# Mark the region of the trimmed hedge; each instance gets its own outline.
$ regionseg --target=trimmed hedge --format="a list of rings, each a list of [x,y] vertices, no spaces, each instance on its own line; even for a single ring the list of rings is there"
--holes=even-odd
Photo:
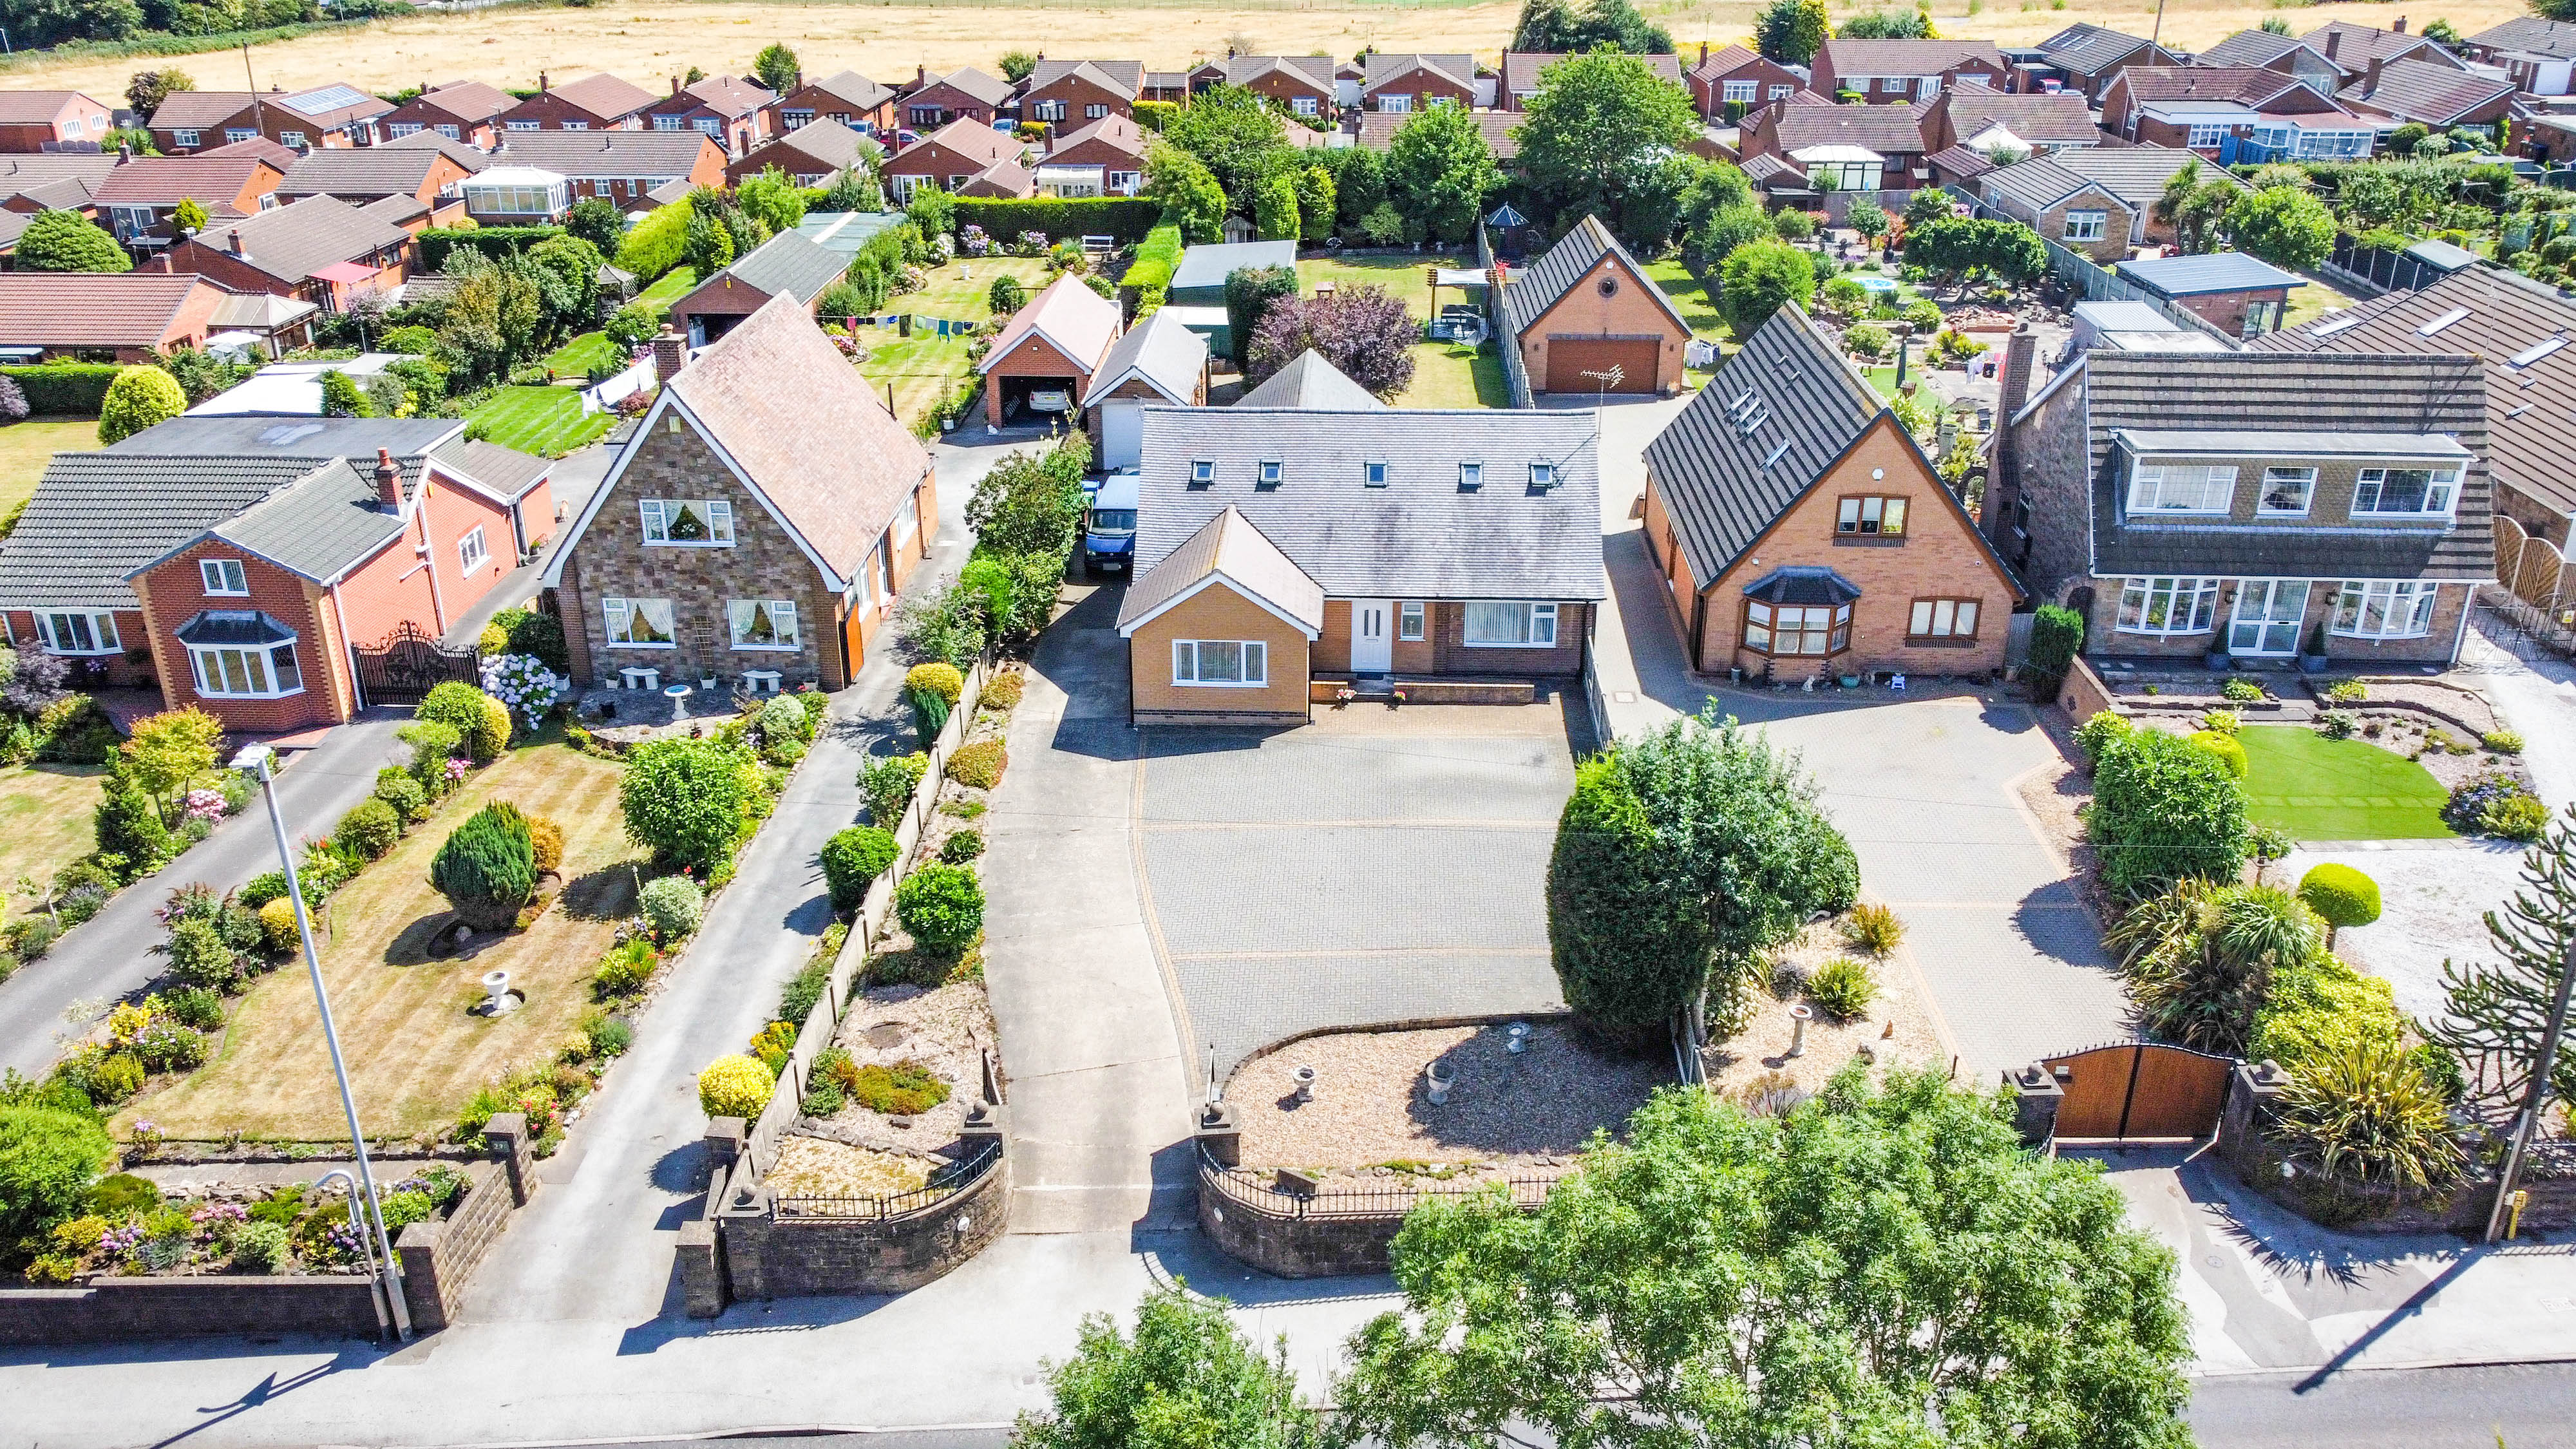
[[[430,228],[418,234],[422,270],[442,273],[450,253],[457,247],[471,248],[495,258],[523,251],[537,243],[565,233],[561,226],[493,226],[468,229]]]
[[[1161,202],[1140,198],[1104,197],[1100,198],[957,199],[954,204],[954,225],[960,229],[970,224],[979,226],[998,242],[1009,243],[1026,231],[1043,231],[1053,240],[1090,235],[1107,235],[1122,243],[1141,242],[1162,218]]]
[[[1167,290],[1185,247],[1178,225],[1157,224],[1140,244],[1122,285],[1137,289],[1140,296],[1149,288],[1159,292]]]
[[[53,363],[33,365],[0,367],[0,374],[16,382],[24,395],[31,415],[98,416],[106,393],[123,368],[115,364]]]

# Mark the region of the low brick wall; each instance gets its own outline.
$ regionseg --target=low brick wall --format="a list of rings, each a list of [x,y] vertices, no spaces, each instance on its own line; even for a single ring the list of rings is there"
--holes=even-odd
[[[1537,698],[1537,686],[1529,680],[1434,678],[1380,679],[1357,681],[1346,678],[1319,678],[1310,681],[1310,703],[1338,704],[1340,689],[1353,688],[1356,700],[1383,704],[1399,688],[1411,704],[1492,705],[1527,705]]]
[[[2101,712],[2127,713],[2126,709],[2118,704],[2107,687],[2081,656],[2073,660],[2059,689],[2058,703],[2076,723],[2081,723]]]
[[[468,1169],[476,1180],[456,1209],[445,1221],[409,1224],[397,1238],[397,1252],[403,1269],[405,1294],[416,1333],[434,1332],[449,1326],[466,1284],[499,1238],[517,1204],[511,1191],[511,1176],[500,1164],[480,1164]]]
[[[145,1340],[203,1336],[297,1334],[374,1339],[379,1332],[369,1279],[357,1276],[276,1277],[268,1276],[207,1276],[203,1277],[101,1277],[82,1287],[0,1290],[0,1344],[22,1345]]]
[[[1296,1217],[1273,1214],[1223,1194],[1203,1168],[1197,1192],[1198,1219],[1204,1234],[1227,1255],[1279,1277],[1302,1278],[1384,1273],[1390,1267],[1390,1245],[1404,1222],[1403,1212]]]
[[[782,1215],[765,1186],[741,1182],[717,1216],[722,1266],[731,1296],[741,1299],[902,1293],[930,1284],[979,1252],[1007,1229],[1012,1179],[1006,1153],[964,1189],[910,1213],[878,1220]],[[692,1312],[699,1295],[691,1284]]]

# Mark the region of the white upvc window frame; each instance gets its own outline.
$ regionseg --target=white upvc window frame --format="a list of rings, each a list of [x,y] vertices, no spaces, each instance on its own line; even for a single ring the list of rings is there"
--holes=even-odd
[[[1398,605],[1398,625],[1397,638],[1399,642],[1423,642],[1427,635],[1427,604],[1423,601],[1400,601]]]
[[[1729,103],[1751,104],[1757,99],[1760,84],[1759,80],[1726,80],[1721,82],[1721,101]]]
[[[199,559],[201,581],[206,595],[218,597],[249,597],[250,591],[242,559],[209,557]]]
[[[1215,462],[1207,459],[1193,459],[1190,465],[1190,483],[1194,486],[1207,486],[1212,484],[1214,480]]]
[[[909,544],[919,532],[919,494],[917,490],[912,494],[908,495],[896,514],[891,531],[891,543],[896,548],[901,548]]]
[[[740,652],[798,653],[802,647],[801,621],[795,601],[787,599],[728,599],[726,608],[731,649]],[[753,621],[764,610],[770,627],[770,642],[756,642],[750,637]]]
[[[2069,210],[2065,215],[2060,239],[2071,242],[2093,242],[2102,240],[2107,232],[2108,211],[2103,209]]]
[[[49,652],[68,657],[97,657],[123,653],[123,647],[112,610],[59,609],[35,611],[38,638]],[[89,643],[78,642],[81,629],[89,634]]]
[[[2195,122],[2188,125],[2186,140],[2186,149],[2217,149],[2222,145],[2229,128],[2228,123],[2203,123]]]
[[[2396,468],[2382,466],[2361,469],[2356,477],[2355,490],[2348,517],[2353,520],[2446,518],[2454,515],[2464,471],[2457,467],[2418,467]],[[2386,485],[2389,474],[2426,474],[2423,497],[2428,505],[2438,499],[2438,505],[2411,510],[2383,509],[2376,505],[2387,496]],[[2364,507],[2365,495],[2372,506]]]
[[[193,148],[201,145],[201,130],[194,128],[178,128],[173,131],[174,145],[185,148]]]
[[[388,122],[388,135],[393,139],[401,139],[418,133],[424,128],[421,122]]]
[[[639,517],[645,546],[681,548],[729,548],[735,545],[737,537],[731,503],[721,499],[681,499],[645,498],[639,500]],[[675,539],[669,536],[671,527],[679,518],[673,509],[693,507],[700,511],[709,536],[704,539]]]
[[[2125,512],[2134,517],[2223,517],[2232,511],[2238,468],[2228,465],[2176,464],[2141,464],[2134,465],[2125,498]],[[2197,484],[2200,501],[2189,506],[2169,506],[2159,501],[2169,489],[2193,487],[2180,475],[2192,472],[2202,474]],[[2207,501],[2212,489],[2222,488],[2219,503],[2213,507]]]
[[[2124,579],[2114,626],[2114,632],[2159,637],[2176,637],[2211,633],[2216,626],[2217,597],[2222,580],[2219,576],[2137,576]],[[2151,622],[2149,612],[2160,599],[2165,606],[2162,622]],[[2177,603],[2185,605],[2177,622]]]
[[[676,613],[671,599],[605,596],[601,605],[607,648],[619,649],[676,650]],[[646,626],[664,634],[661,640],[638,641],[632,637],[634,623],[640,616]],[[663,620],[657,625],[646,606],[658,606]]]
[[[2265,468],[2256,497],[2257,516],[2272,517],[2305,517],[2313,506],[2319,469],[2313,466],[2271,465]],[[2298,504],[2295,508],[2277,505],[2273,502],[2275,485],[2296,485],[2298,489]]]
[[[1546,601],[1483,600],[1466,602],[1461,634],[1462,645],[1472,648],[1550,649],[1558,647],[1558,604]],[[1509,609],[1519,611],[1521,622],[1512,638],[1478,637],[1479,610]],[[1490,624],[1492,617],[1489,613],[1485,620]]]
[[[483,525],[478,525],[458,538],[457,544],[460,577],[469,577],[492,561]]]
[[[196,693],[211,699],[266,699],[291,697],[305,692],[300,661],[296,658],[294,638],[284,642],[264,645],[225,645],[187,646]]]
[[[1299,116],[1310,117],[1318,115],[1319,107],[1317,98],[1310,95],[1301,95],[1290,98],[1291,112]]]
[[[1375,98],[1375,109],[1382,114],[1412,114],[1414,96],[1408,93],[1391,93],[1382,93]]]
[[[2347,580],[2340,583],[2328,628],[2330,636],[2376,642],[2428,638],[2440,591],[2439,582],[2423,580]]]
[[[1176,687],[1257,689],[1268,687],[1266,640],[1173,640],[1173,683]],[[1209,650],[1236,650],[1232,657],[1234,678],[1202,678],[1211,664],[1217,664],[1219,673],[1227,656],[1220,651],[1211,657]]]

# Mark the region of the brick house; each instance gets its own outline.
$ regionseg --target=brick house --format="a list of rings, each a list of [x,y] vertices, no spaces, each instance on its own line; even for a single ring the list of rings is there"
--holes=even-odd
[[[1542,71],[1566,57],[1566,53],[1504,51],[1494,104],[1497,108],[1512,112],[1525,111],[1528,100],[1540,90]],[[1646,63],[1659,77],[1675,85],[1687,84],[1680,57],[1669,52],[1632,57]],[[1791,73],[1782,71],[1795,88],[1804,85]],[[1701,64],[1709,64],[1713,58],[1702,45]],[[1690,85],[1696,102],[1700,88]],[[1733,52],[1742,47],[1726,48]]]
[[[1099,169],[1101,194],[1134,195],[1141,186],[1144,157],[1149,145],[1142,127],[1128,116],[1112,115],[1088,123],[1059,135],[1042,163],[1047,170],[1075,167]]]
[[[1310,697],[1343,681],[1449,679],[1567,687],[1582,672],[1596,607],[1607,591],[1600,549],[1597,421],[1583,410],[1217,409],[1145,409],[1134,580],[1122,602],[1117,627],[1130,646],[1131,717],[1144,724],[1304,723]]]
[[[57,455],[0,558],[0,613],[13,643],[35,643],[95,664],[104,684],[160,687],[166,708],[199,705],[238,731],[266,734],[346,721],[366,703],[351,653],[407,624],[440,635],[486,594],[519,557],[519,533],[550,516],[549,464],[490,444],[466,442],[459,420],[186,418],[166,422],[100,452]]]
[[[601,132],[544,131],[505,132],[502,148],[490,158],[493,166],[526,167],[554,173],[567,181],[566,205],[585,196],[600,195],[631,211],[650,208],[649,193],[662,186],[723,186],[727,159],[720,144],[697,131],[620,130]]]
[[[2098,184],[2124,205],[2131,216],[2130,244],[2169,243],[2175,238],[2171,225],[2154,220],[2152,208],[2173,174],[2186,166],[2194,167],[2200,185],[2227,185],[2250,191],[2242,180],[2220,166],[2204,162],[2192,151],[2151,145],[2105,146],[2066,151],[2048,159],[2047,163]]]
[[[2013,90],[2029,91],[2042,89],[2042,79],[2053,80],[2097,106],[2111,82],[2125,69],[2140,65],[2169,66],[2182,64],[2179,57],[2150,40],[2085,23],[2077,23],[2039,42],[2037,64],[2015,67]]]
[[[770,136],[771,109],[779,98],[755,81],[736,76],[711,76],[686,85],[675,75],[670,96],[645,109],[643,124],[652,131],[697,131],[717,140],[731,158],[741,157]]]
[[[104,224],[131,250],[149,250],[170,245],[175,240],[174,213],[182,199],[193,199],[207,212],[210,225],[253,217],[278,204],[273,195],[285,175],[279,167],[251,156],[144,157],[125,161],[91,186],[90,198]]]
[[[879,145],[850,127],[826,118],[807,121],[792,133],[766,141],[727,166],[724,175],[729,186],[758,176],[774,165],[797,186],[810,189],[828,186],[836,175],[854,169],[865,171],[872,157],[883,153]]]
[[[219,308],[231,294],[196,275],[147,272],[108,274],[0,271],[0,349],[39,348],[42,360],[108,358],[120,363],[146,363],[176,348],[202,348]]]
[[[318,195],[215,227],[172,248],[168,255],[174,270],[200,273],[230,290],[301,298],[329,313],[346,311],[361,296],[384,292],[403,283],[415,254],[413,232],[372,208],[359,209],[329,196]]]
[[[1136,60],[1049,60],[1041,56],[1020,89],[1017,109],[1021,120],[1042,123],[1069,131],[1112,116],[1133,119],[1134,103],[1143,89],[1144,67]]]
[[[1208,85],[1218,81],[1249,89],[1296,115],[1311,118],[1328,118],[1339,114],[1341,108],[1334,61],[1328,56],[1229,56]],[[1191,86],[1193,93],[1206,88],[1194,72]]]
[[[100,145],[111,129],[115,106],[74,90],[28,90],[0,92],[0,153],[40,153],[50,144]]]
[[[2099,182],[2064,168],[2052,159],[2034,159],[1989,172],[1968,184],[1987,207],[2108,267],[2130,257],[2133,237],[2139,218],[2127,202]]]
[[[2041,156],[2096,146],[2105,139],[2084,98],[2071,92],[2006,94],[1972,84],[1949,89],[1921,110],[1920,121],[1927,153],[1961,146],[1985,152],[2001,148]]]
[[[1683,383],[1684,348],[1693,333],[1674,305],[1598,218],[1588,215],[1542,256],[1506,279],[1501,302],[1507,345],[1519,348],[1532,392],[1555,394],[1615,393],[1672,395]],[[1601,373],[1617,373],[1604,389]]]
[[[1849,90],[1866,104],[1889,104],[1932,99],[1943,90],[1962,83],[1981,84],[1998,91],[2005,91],[2009,69],[1998,48],[1989,40],[1829,39],[1819,48],[1812,65],[1812,90],[1829,99]]]
[[[833,121],[866,135],[875,136],[892,131],[896,126],[897,92],[850,69],[816,80],[806,80],[778,100],[774,108],[775,130],[784,136],[817,119]]]
[[[1515,133],[1525,120],[1523,113],[1504,111],[1474,111],[1467,117],[1482,135],[1491,154],[1509,172],[1509,164],[1518,156],[1519,142]],[[1395,134],[1415,118],[1409,113],[1371,112],[1361,113],[1354,145],[1383,152],[1391,149]],[[1298,128],[1290,128],[1290,136],[1294,138]]]
[[[2346,86],[2338,100],[2365,119],[2391,125],[2417,123],[2439,132],[2457,128],[2489,128],[2515,112],[2519,94],[2513,82],[2414,57],[2372,62],[2359,82]]]
[[[1925,144],[1922,104],[1838,105],[1813,92],[1799,92],[1748,115],[1739,133],[1739,153],[1745,162],[1767,155],[1787,165],[1812,185],[1818,164],[1833,171],[1835,193],[1847,196],[1870,192],[1908,192],[1930,179],[1925,159],[1932,149]],[[1853,150],[1868,153],[1868,161],[1850,155]]]
[[[406,197],[428,209],[435,225],[451,225],[465,213],[459,191],[465,181],[488,167],[487,157],[467,145],[428,133],[424,139],[399,145],[383,144],[359,150],[318,151],[297,159],[277,186],[276,194],[281,204],[321,194],[361,207],[393,197]]]
[[[2332,99],[2333,89],[2259,66],[2130,67],[2115,78],[2102,97],[2102,126],[2135,143],[2191,150],[2214,162],[2226,137],[2251,141],[2258,127],[2292,124],[2314,131],[2364,129]],[[2367,155],[2373,142],[2365,138],[2356,154]]]
[[[902,94],[900,105],[903,128],[920,133],[939,131],[962,119],[974,121],[989,130],[1013,98],[1014,89],[1010,83],[970,67],[941,76],[918,67],[914,83]]]
[[[1703,119],[1741,119],[1759,106],[1781,100],[1807,89],[1807,79],[1743,45],[1730,45],[1712,52],[1703,44],[1700,57],[1683,78]],[[1516,54],[1505,54],[1505,85],[1509,110],[1520,110],[1525,99],[1513,70]],[[1534,69],[1529,77],[1534,95],[1536,78]]]
[[[642,113],[659,99],[648,89],[610,74],[595,74],[560,87],[552,87],[549,75],[540,71],[538,94],[518,102],[498,118],[505,133],[563,130],[590,131],[639,129],[642,125]]]
[[[1410,114],[1444,102],[1473,110],[1477,104],[1476,66],[1472,55],[1371,52],[1364,57],[1360,104],[1363,111],[1387,114]]]
[[[171,92],[153,113],[150,126],[157,148],[169,155],[191,154],[217,145],[263,137],[300,153],[311,149],[373,145],[381,136],[376,122],[395,108],[389,103],[347,84],[334,84],[298,93],[198,91]]]
[[[978,367],[984,378],[986,423],[998,428],[1015,408],[1033,403],[1039,393],[1061,393],[1068,414],[1078,414],[1082,398],[1122,331],[1120,305],[1093,292],[1078,275],[1067,273],[1047,285],[1004,325]]]
[[[2288,660],[2323,634],[2327,655],[2358,668],[2456,660],[2474,590],[2495,575],[2481,364],[2471,357],[2093,352],[2085,353],[2022,407],[2007,376],[1991,528],[2010,539],[2034,592],[2086,614],[2089,655],[2157,659],[2217,653],[2244,660]]]
[[[2576,24],[2533,15],[2514,16],[2489,29],[2467,37],[2460,48],[2466,59],[2500,67],[2523,93],[2541,96],[2564,96],[2576,90]]]
[[[854,677],[905,579],[926,558],[939,526],[932,457],[802,310],[783,298],[764,307],[672,377],[547,565],[545,584],[556,590],[577,682],[614,686],[632,668],[671,681],[841,689]]]
[[[497,144],[502,117],[519,104],[510,94],[483,82],[464,79],[429,89],[385,115],[380,123],[388,140],[426,133],[487,151]]]
[[[2024,596],[2021,586],[1886,404],[1793,302],[1782,307],[1646,448],[1645,537],[1694,671],[1782,679],[1896,673],[1966,676],[2001,668],[2008,616]]]
[[[1100,470],[1107,472],[1137,466],[1141,460],[1143,411],[1146,406],[1206,407],[1210,353],[1208,341],[1188,328],[1177,311],[1167,308],[1154,312],[1115,340],[1088,381],[1078,400],[1089,416],[1091,439]]]
[[[2228,335],[2250,338],[2278,329],[2288,306],[2288,290],[2306,285],[2305,279],[2242,252],[2217,253],[2121,261],[2114,270],[2124,280],[2200,316]]]
[[[722,336],[777,297],[787,298],[811,316],[822,292],[843,275],[852,260],[849,253],[829,249],[797,231],[778,234],[694,288],[670,307],[668,324],[685,335],[691,347],[700,347]]]
[[[1026,148],[1017,138],[970,117],[961,117],[902,149],[884,163],[879,173],[890,198],[899,205],[908,201],[914,188],[925,183],[953,192],[962,192],[969,182],[1001,163],[1018,163]]]

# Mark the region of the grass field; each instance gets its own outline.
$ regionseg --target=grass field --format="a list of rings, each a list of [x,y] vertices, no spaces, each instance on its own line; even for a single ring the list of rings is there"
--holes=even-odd
[[[583,446],[605,434],[616,420],[608,411],[584,415],[577,390],[563,387],[513,387],[500,388],[492,400],[468,415],[469,425],[490,442],[542,457],[557,457]]]
[[[1301,259],[1297,264],[1300,291],[1311,296],[1320,282],[1331,280],[1340,290],[1360,285],[1376,285],[1401,299],[1415,318],[1431,318],[1429,267],[1470,267],[1474,264],[1471,256],[1427,254],[1407,255],[1337,257],[1328,259]],[[1443,288],[1439,299],[1443,306],[1465,302],[1482,303],[1482,289]]]
[[[619,350],[600,330],[577,335],[541,360],[543,364],[561,375],[569,377],[586,377],[593,367],[624,360]]]
[[[2317,319],[2327,313],[2354,305],[2358,299],[2337,289],[2313,271],[2299,273],[2307,285],[2290,290],[2282,324],[2283,328],[2295,327]]]
[[[914,338],[902,340],[894,328],[862,329],[859,337],[871,354],[860,370],[883,393],[891,384],[895,413],[908,425],[916,422],[956,390],[971,372],[970,337],[935,338],[916,329]],[[1032,295],[1046,282],[1046,264],[1043,258],[981,258],[933,270],[926,289],[889,300],[887,308],[925,316],[984,323],[993,320],[987,293],[995,276],[1006,273],[1018,277]]]
[[[639,293],[636,299],[637,304],[650,307],[658,313],[666,313],[672,304],[694,287],[697,281],[693,268],[683,263],[666,274]]]
[[[480,1086],[516,1065],[546,1059],[591,1001],[586,982],[634,899],[629,863],[638,854],[625,838],[617,796],[618,766],[557,743],[521,749],[473,778],[457,798],[329,902],[331,934],[322,962],[362,1119],[371,1135],[429,1134],[449,1123]],[[230,1132],[292,1140],[345,1140],[345,1127],[306,974],[292,967],[261,977],[238,1006],[212,1062],[168,1090],[128,1106],[124,1117],[147,1116],[174,1138],[217,1139]],[[454,825],[493,797],[558,821],[566,833],[565,895],[527,930],[467,957],[442,962],[427,958],[425,944],[449,919],[445,902],[427,882],[429,861]],[[498,1019],[468,1014],[484,972],[507,969],[527,1005]]]
[[[2451,838],[2456,834],[2439,818],[2447,793],[2421,765],[2373,744],[2357,740],[2329,740],[2304,727],[2247,727],[2237,735],[2248,756],[2247,810],[2254,823],[2276,826],[2300,841]]]
[[[54,452],[95,450],[98,446],[95,419],[41,417],[31,418],[0,429],[0,517],[11,513],[35,490]]]
[[[1131,0],[1113,7],[1086,0],[997,0],[990,4],[883,3],[765,3],[755,0],[627,0],[613,5],[412,16],[256,48],[256,84],[295,90],[339,81],[382,92],[436,78],[466,77],[504,86],[533,86],[541,68],[562,76],[605,69],[659,91],[663,78],[695,64],[711,74],[746,73],[757,50],[776,40],[795,48],[808,76],[850,68],[883,79],[971,64],[993,71],[1000,51],[1020,45],[1054,54],[1128,57],[1160,69],[1227,52],[1354,55],[1366,44],[1388,51],[1469,52],[1495,64],[1520,12],[1517,0],[1306,0],[1292,8],[1223,0]],[[2080,20],[2144,36],[2160,25],[2156,0],[2071,0],[2062,10],[2026,0],[2027,9],[1967,0],[1932,0],[1939,34],[2026,46]],[[1719,47],[1749,36],[1761,0],[1644,0],[1643,10],[1690,53],[1702,40]],[[2160,21],[2164,44],[2197,50],[2279,11],[2247,0],[2167,0]],[[100,96],[118,96],[143,58],[30,58],[8,67],[10,89],[79,88]],[[2452,0],[2436,12],[2469,35],[2526,12],[2521,0]],[[2337,18],[2384,29],[2394,17],[2386,4],[2338,3],[2299,8],[2289,18],[2300,33]],[[208,89],[243,85],[241,58],[216,52],[172,59]],[[1829,14],[1837,23],[1878,0],[1828,0]]]
[[[1423,343],[1409,349],[1416,365],[1413,382],[1392,400],[1395,406],[1406,408],[1498,408],[1511,406],[1509,388],[1500,356],[1488,350],[1468,348],[1447,343]]]
[[[10,893],[0,905],[0,919],[24,913],[31,901],[15,889],[19,876],[29,876],[41,890],[59,869],[96,848],[92,814],[100,798],[99,778],[105,771],[96,767],[45,764],[0,769],[0,890]]]

